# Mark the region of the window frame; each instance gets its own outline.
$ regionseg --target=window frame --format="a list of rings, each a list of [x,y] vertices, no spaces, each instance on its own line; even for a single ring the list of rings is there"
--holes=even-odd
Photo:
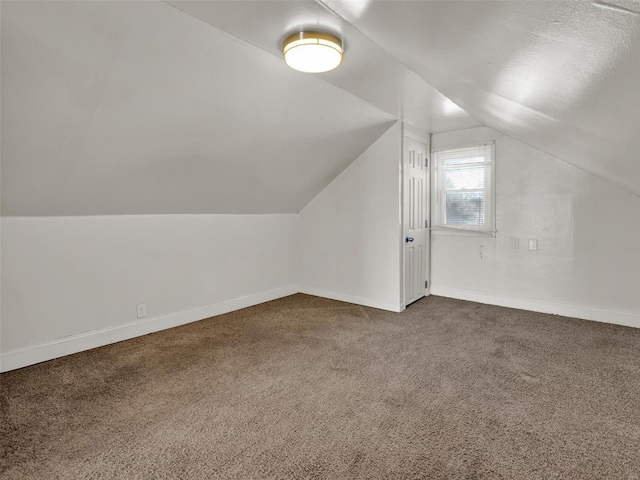
[[[436,233],[440,232],[467,235],[486,235],[495,236],[496,230],[496,214],[495,170],[496,166],[495,141],[486,141],[473,144],[461,145],[436,149],[432,151],[434,171],[434,220],[431,229]],[[484,207],[485,215],[483,224],[446,224],[446,197],[447,193],[464,193],[483,192],[485,201]],[[484,187],[467,189],[446,189],[446,175],[447,171],[455,170],[459,171],[480,166],[484,168]],[[443,158],[445,154],[449,154],[453,152],[474,149],[488,149],[488,153],[483,151],[484,161],[463,164],[447,167],[444,163],[452,158]]]

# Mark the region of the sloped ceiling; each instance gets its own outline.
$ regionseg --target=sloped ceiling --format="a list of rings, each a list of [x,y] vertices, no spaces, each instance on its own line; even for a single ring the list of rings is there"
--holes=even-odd
[[[331,8],[482,123],[551,154],[566,162],[599,176],[635,194],[640,195],[640,24],[640,3],[636,1],[614,0],[586,2],[564,1],[408,1],[360,1],[322,0]]]
[[[22,2],[2,4],[2,206],[4,215],[62,215],[174,213],[230,213],[297,212],[334,177],[383,133],[396,120],[368,103],[313,76],[303,77],[285,66],[281,60],[162,3],[132,2]]]
[[[426,127],[427,122],[453,127],[478,123],[373,43],[354,39],[362,55],[379,60],[381,52],[396,79],[378,74],[378,79],[367,84],[364,71],[352,68],[337,82],[326,76],[297,73],[286,66],[277,48],[268,50],[225,32],[212,23],[164,2],[2,2],[2,214],[16,216],[196,213],[296,213],[407,111]],[[320,23],[343,21],[326,7],[310,2],[300,2],[312,6],[305,20]],[[262,36],[277,46],[285,32],[283,23],[274,16],[263,24]],[[255,13],[247,17],[245,2],[219,2],[227,11],[227,18],[256,19]],[[399,77],[410,84],[405,91],[393,84]],[[279,13],[291,21],[285,8]]]
[[[395,118],[402,119],[416,128],[433,133],[469,128],[481,125],[422,78],[321,2],[312,0],[255,1],[191,1],[180,0],[167,2],[176,8],[280,58],[283,40],[291,33],[303,29],[316,29],[327,30],[343,38],[345,49],[345,59],[338,69],[318,76],[324,80],[366,101]]]
[[[296,213],[398,119],[430,132],[457,130],[485,124],[640,195],[640,88],[640,9],[637,2],[433,2],[304,0],[300,1],[168,2],[2,2],[1,84],[2,160],[2,215],[80,215],[166,213]],[[346,47],[345,60],[338,70],[319,76],[290,71],[280,56],[282,38],[299,28],[311,26],[343,35]]]

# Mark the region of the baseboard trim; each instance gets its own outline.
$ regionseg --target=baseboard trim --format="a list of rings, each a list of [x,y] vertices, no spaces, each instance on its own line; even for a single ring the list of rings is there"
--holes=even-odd
[[[302,293],[341,301],[379,309],[394,312],[400,312],[403,310],[402,305],[385,302],[352,295],[348,295],[330,291],[320,289],[313,287],[304,287],[299,287],[299,292]]]
[[[212,317],[298,293],[298,285],[294,284],[237,298],[184,311],[108,328],[92,331],[71,336],[6,352],[0,355],[0,373],[13,370],[60,357],[118,342]]]
[[[513,297],[468,289],[437,285],[431,285],[431,294],[433,295],[513,308],[553,314],[582,319],[626,326],[640,328],[640,315],[605,310],[589,307]]]
[[[0,356],[0,372],[5,372],[76,353],[201,320],[298,293],[302,293],[399,313],[405,309],[403,305],[386,302],[309,287],[302,287],[294,284],[197,308],[109,328],[83,333],[3,353]],[[640,328],[640,315],[598,309],[587,307],[506,296],[481,291],[438,285],[431,285],[429,294],[433,295],[552,314],[626,326]]]

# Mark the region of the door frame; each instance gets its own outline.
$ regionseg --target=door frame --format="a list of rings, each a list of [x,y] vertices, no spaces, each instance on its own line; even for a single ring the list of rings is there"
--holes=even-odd
[[[431,237],[430,233],[431,227],[431,177],[432,170],[431,147],[431,135],[426,131],[420,130],[402,121],[400,149],[400,223],[399,228],[400,270],[400,283],[401,287],[400,298],[400,311],[406,310],[405,296],[406,282],[405,267],[406,257],[404,224],[406,207],[405,202],[405,137],[409,137],[426,145],[426,153],[428,161],[425,200],[425,212],[428,222],[428,227],[426,230],[426,242],[427,248],[425,254],[425,258],[427,262],[425,269],[426,279],[428,287],[425,290],[425,296],[430,296],[431,280]]]

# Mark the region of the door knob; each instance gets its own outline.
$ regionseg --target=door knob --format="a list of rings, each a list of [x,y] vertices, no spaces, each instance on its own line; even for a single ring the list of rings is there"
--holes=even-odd
[[[414,238],[412,237],[407,236],[406,238],[406,242],[413,242],[414,240]]]

